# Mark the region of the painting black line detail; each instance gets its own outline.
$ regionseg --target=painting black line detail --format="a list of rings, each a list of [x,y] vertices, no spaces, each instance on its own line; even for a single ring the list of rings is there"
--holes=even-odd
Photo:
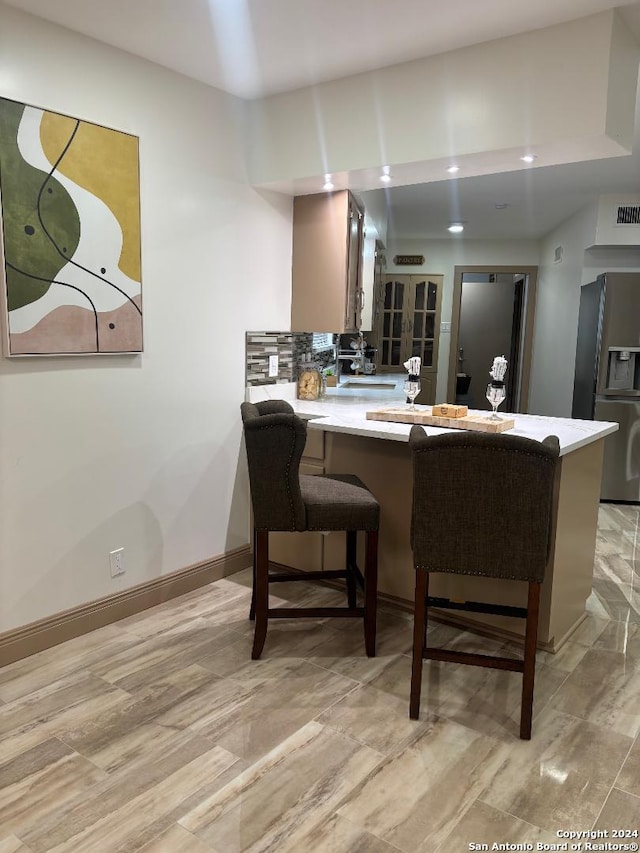
[[[99,275],[91,270],[76,262],[71,258],[67,258],[65,253],[62,251],[46,228],[41,213],[41,197],[50,179],[56,171],[60,163],[69,149],[78,130],[81,124],[80,120],[76,120],[76,124],[70,137],[42,184],[38,193],[37,200],[37,213],[39,221],[45,235],[55,249],[67,262],[115,289],[119,292],[127,299],[140,315],[142,315],[142,311],[131,297],[123,290],[114,283]]]
[[[98,313],[94,303],[88,295],[78,287],[69,283],[60,281],[55,279],[51,280],[29,273],[16,267],[7,260],[5,265],[18,273],[32,279],[55,284],[72,289],[78,292],[88,300],[91,306],[94,316],[94,320],[96,340],[96,352],[100,352],[99,335]]]

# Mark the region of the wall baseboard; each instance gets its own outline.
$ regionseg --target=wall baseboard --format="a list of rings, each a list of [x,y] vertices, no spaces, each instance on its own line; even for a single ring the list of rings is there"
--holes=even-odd
[[[204,561],[144,583],[118,593],[45,618],[0,635],[0,666],[6,665],[164,602],[242,570],[251,565],[251,548],[247,545],[217,557]]]

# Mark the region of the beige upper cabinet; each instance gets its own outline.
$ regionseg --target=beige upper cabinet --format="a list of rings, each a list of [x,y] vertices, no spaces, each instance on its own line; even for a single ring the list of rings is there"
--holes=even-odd
[[[359,330],[362,304],[363,213],[350,192],[344,191],[295,197],[293,211],[293,239],[291,328],[296,331],[351,332]]]

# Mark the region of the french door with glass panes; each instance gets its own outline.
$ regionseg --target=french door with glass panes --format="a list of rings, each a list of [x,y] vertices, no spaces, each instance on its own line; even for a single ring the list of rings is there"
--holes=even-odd
[[[410,356],[420,356],[422,361],[421,372],[421,382],[423,389],[419,401],[429,404],[435,402],[435,395],[441,302],[443,275],[424,276],[416,275],[386,275],[381,281],[381,291],[377,296],[377,367],[380,372],[404,372],[403,364]]]

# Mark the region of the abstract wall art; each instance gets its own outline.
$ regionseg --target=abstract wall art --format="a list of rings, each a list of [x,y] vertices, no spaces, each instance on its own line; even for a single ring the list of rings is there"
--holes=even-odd
[[[129,134],[0,97],[0,187],[4,273],[5,351],[8,356],[26,355],[135,353],[142,351],[140,200],[138,138]]]

